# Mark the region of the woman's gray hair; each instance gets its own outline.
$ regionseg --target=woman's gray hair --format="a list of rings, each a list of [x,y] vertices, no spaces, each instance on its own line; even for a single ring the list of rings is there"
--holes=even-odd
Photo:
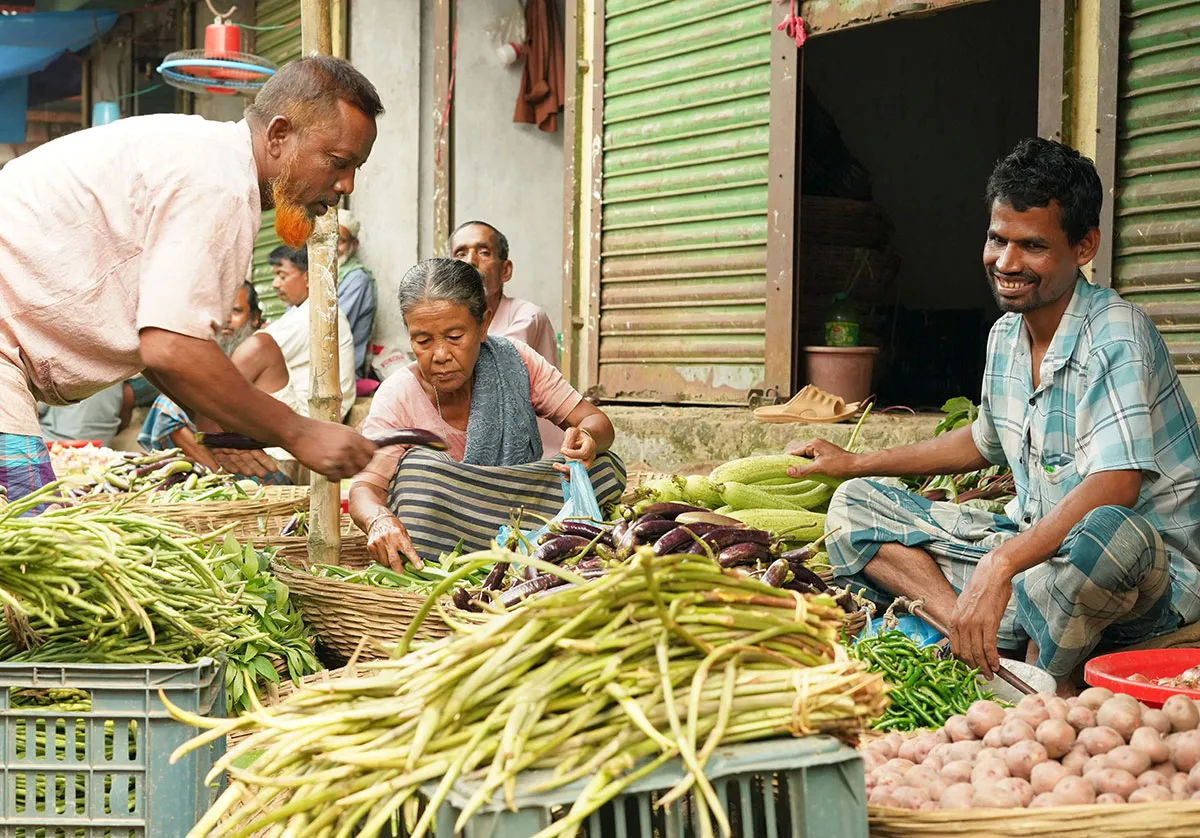
[[[464,305],[476,322],[483,323],[487,305],[482,277],[470,263],[456,259],[442,258],[432,258],[420,262],[411,268],[400,281],[398,296],[400,311],[405,318],[414,306],[431,301],[446,301]]]

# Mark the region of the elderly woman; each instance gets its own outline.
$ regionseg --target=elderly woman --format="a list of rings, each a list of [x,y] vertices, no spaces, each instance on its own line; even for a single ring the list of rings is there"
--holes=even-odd
[[[523,343],[486,335],[490,321],[481,276],[468,262],[432,258],[413,267],[400,282],[399,303],[417,361],[387,379],[378,389],[362,431],[370,435],[408,426],[438,433],[449,443],[445,454],[399,446],[381,450],[352,484],[348,511],[367,536],[370,553],[377,561],[399,568],[406,560],[417,566],[462,542],[466,549],[485,549],[516,507],[526,510],[525,527],[539,524],[537,516],[552,517],[563,504],[559,472],[567,469],[560,459],[543,460],[537,417],[546,418],[566,430],[560,458],[586,463],[601,507],[618,499],[626,477],[620,459],[608,451],[615,433],[606,415],[583,399],[552,365]]]

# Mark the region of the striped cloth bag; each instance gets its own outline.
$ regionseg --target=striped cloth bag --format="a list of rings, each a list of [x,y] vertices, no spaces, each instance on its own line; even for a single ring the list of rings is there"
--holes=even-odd
[[[454,549],[461,541],[466,552],[490,548],[500,526],[512,523],[515,510],[523,508],[522,530],[536,529],[559,512],[564,503],[560,473],[552,468],[554,462],[564,462],[562,457],[514,466],[482,466],[459,463],[443,453],[413,448],[401,460],[388,491],[388,506],[404,524],[420,557],[427,560]],[[617,502],[625,489],[626,471],[623,462],[614,452],[598,455],[589,472],[599,507],[604,511]]]

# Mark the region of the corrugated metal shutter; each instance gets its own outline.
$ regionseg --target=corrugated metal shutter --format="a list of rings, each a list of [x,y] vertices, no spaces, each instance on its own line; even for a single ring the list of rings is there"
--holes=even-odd
[[[300,0],[259,0],[256,9],[256,26],[283,26],[287,28],[255,32],[255,53],[280,66],[299,57],[301,53]],[[269,321],[275,319],[285,310],[272,286],[273,274],[266,258],[270,251],[281,244],[274,230],[274,211],[263,212],[260,231],[255,243],[252,281],[256,289],[264,314]]]
[[[1179,373],[1200,373],[1200,121],[1200,0],[1122,0],[1122,35],[1116,194],[1114,209],[1114,288],[1150,313],[1167,342]]]
[[[770,54],[770,0],[605,0],[600,324],[598,381],[601,396],[608,399],[708,402],[740,401],[764,379]]]

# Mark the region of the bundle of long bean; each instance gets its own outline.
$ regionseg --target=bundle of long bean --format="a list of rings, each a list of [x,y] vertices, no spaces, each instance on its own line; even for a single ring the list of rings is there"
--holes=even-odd
[[[29,518],[20,515],[45,504],[63,500],[55,483],[0,509],[0,596],[7,618],[0,626],[0,660],[73,662],[90,661],[134,663],[191,661],[221,651],[235,641],[232,630],[247,621],[232,592],[215,575],[205,559],[205,540],[170,522],[99,503],[65,506]]]
[[[258,831],[301,838],[340,835],[374,836],[429,782],[437,782],[410,834],[426,835],[436,811],[457,778],[469,776],[484,781],[460,817],[459,829],[484,802],[503,789],[510,803],[516,773],[533,768],[554,769],[546,789],[590,776],[586,789],[564,817],[538,836],[573,835],[585,818],[639,777],[679,756],[689,770],[674,797],[693,789],[700,823],[711,833],[709,811],[726,834],[729,824],[702,767],[718,744],[822,731],[851,737],[887,706],[882,679],[838,652],[841,613],[831,598],[786,592],[724,570],[706,556],[658,555],[646,547],[599,578],[586,582],[561,568],[539,561],[538,569],[571,577],[569,584],[435,643],[409,649],[420,615],[390,661],[377,663],[377,673],[298,692],[280,704],[233,720],[203,719],[176,711],[176,717],[209,730],[177,752],[176,756],[240,729],[258,729],[214,768],[213,777],[229,769],[232,784],[189,835],[248,836]],[[496,550],[471,556],[424,605],[426,614],[457,577],[495,561],[532,561]],[[245,769],[233,764],[246,753],[261,754]]]

